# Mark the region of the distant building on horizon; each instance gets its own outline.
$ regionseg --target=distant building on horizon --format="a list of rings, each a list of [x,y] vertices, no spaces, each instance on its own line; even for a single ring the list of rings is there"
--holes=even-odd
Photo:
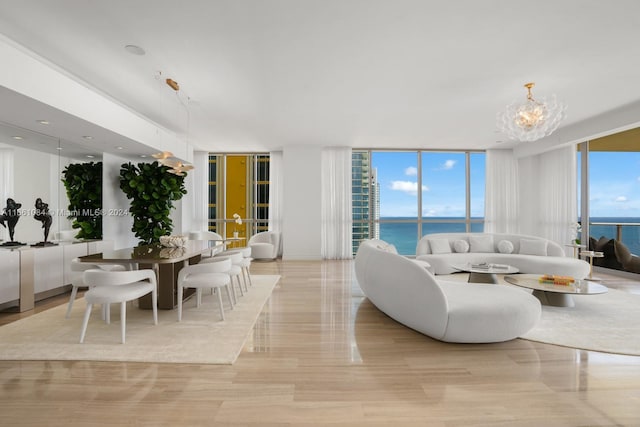
[[[370,160],[370,155],[368,151],[352,151],[352,215],[353,219],[352,234],[353,241],[352,246],[354,255],[357,250],[361,241],[372,238],[380,239],[380,228],[379,224],[380,214],[380,195],[379,186],[377,180],[377,168],[371,168]]]

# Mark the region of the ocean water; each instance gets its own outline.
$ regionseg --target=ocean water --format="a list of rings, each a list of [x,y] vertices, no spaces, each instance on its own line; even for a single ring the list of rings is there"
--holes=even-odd
[[[405,255],[414,255],[418,240],[417,235],[417,223],[380,223],[380,238],[385,241],[394,244],[399,253]],[[632,254],[640,255],[640,226],[622,226],[622,241],[629,249]],[[428,223],[423,225],[422,233],[425,234],[455,232],[465,232],[465,223]],[[591,225],[590,235],[597,240],[603,236],[610,238],[616,238],[616,226],[600,225]],[[640,218],[624,217],[591,217],[591,223],[640,223]],[[472,232],[483,232],[483,224],[472,224]],[[406,218],[380,218],[383,220],[397,220]],[[582,239],[586,240],[584,236],[581,236]]]

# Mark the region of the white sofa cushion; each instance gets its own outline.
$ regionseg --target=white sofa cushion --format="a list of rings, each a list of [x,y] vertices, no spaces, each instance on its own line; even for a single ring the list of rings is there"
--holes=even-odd
[[[514,249],[514,246],[512,242],[508,240],[502,240],[498,243],[497,247],[499,252],[505,254],[509,254],[513,253]]]
[[[470,252],[475,253],[491,253],[495,252],[494,250],[493,235],[469,235]]]
[[[469,251],[469,244],[466,240],[460,239],[453,242],[454,251],[457,253],[465,253]]]
[[[547,242],[543,240],[538,240],[520,239],[520,247],[519,254],[528,255],[547,256]]]
[[[431,254],[440,254],[451,253],[451,247],[448,239],[429,239],[429,243],[431,250]]]
[[[447,299],[449,311],[446,333],[440,340],[451,342],[478,343],[510,340],[512,337],[521,335],[535,326],[541,315],[541,306],[539,301],[531,301],[532,295],[524,290],[503,285],[485,284],[473,284],[440,280],[438,282]]]

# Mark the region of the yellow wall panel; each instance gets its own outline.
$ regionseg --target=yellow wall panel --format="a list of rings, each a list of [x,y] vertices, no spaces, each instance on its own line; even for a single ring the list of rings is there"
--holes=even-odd
[[[226,213],[225,215],[227,219],[233,219],[233,216],[236,212],[243,219],[247,218],[247,186],[248,156],[233,156],[231,155],[226,157]],[[227,237],[231,236],[235,227],[239,231],[240,237],[247,237],[246,228],[247,224],[243,221],[243,224],[238,226],[234,223],[228,223],[227,232]]]

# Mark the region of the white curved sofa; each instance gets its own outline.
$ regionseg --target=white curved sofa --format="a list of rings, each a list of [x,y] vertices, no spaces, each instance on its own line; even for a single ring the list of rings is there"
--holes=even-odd
[[[436,279],[423,264],[397,254],[393,246],[379,240],[365,240],[360,245],[355,258],[355,271],[358,282],[364,293],[377,308],[395,320],[419,332],[441,341],[461,343],[479,343],[500,342],[514,339],[530,330],[540,320],[541,308],[540,301],[525,290],[506,285],[478,284]]]
[[[458,271],[452,266],[470,263],[485,263],[506,264],[519,268],[519,273],[565,275],[572,276],[577,279],[584,279],[589,273],[589,265],[586,261],[566,256],[562,246],[550,240],[534,236],[513,234],[469,233],[436,233],[423,236],[417,244],[416,253],[416,259],[428,262],[432,267],[434,274],[450,274]],[[466,241],[470,249],[466,252],[456,252],[462,245],[459,241]],[[510,245],[502,242],[509,242],[513,248],[512,253],[501,253],[500,250]],[[483,248],[482,239],[492,239],[491,248]],[[448,240],[448,246],[443,244],[443,240]]]

